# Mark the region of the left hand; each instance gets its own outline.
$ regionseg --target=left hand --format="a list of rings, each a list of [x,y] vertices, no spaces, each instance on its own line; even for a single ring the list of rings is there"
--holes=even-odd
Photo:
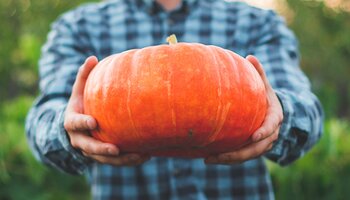
[[[121,154],[119,149],[116,145],[99,141],[91,136],[90,132],[96,129],[98,126],[96,119],[89,115],[83,114],[83,98],[86,81],[93,68],[97,65],[98,61],[96,57],[93,56],[86,59],[85,63],[80,67],[75,81],[73,86],[72,93],[67,105],[65,112],[64,127],[67,132],[72,147],[81,151],[83,155],[100,163],[113,165],[116,166],[132,166],[139,165],[145,162],[151,158],[147,155],[144,155],[132,153]]]
[[[279,132],[281,124],[283,120],[283,114],[282,107],[277,97],[266,76],[262,66],[258,60],[258,59],[253,56],[248,56],[246,59],[253,65],[261,77],[265,85],[266,90],[267,94],[267,100],[268,106],[266,115],[263,123],[261,127],[256,130],[252,135],[251,139],[252,143],[242,148],[235,151],[220,154],[215,156],[211,156],[205,159],[205,164],[230,164],[241,163],[248,160],[253,159],[262,155],[271,149],[274,141],[278,139]]]

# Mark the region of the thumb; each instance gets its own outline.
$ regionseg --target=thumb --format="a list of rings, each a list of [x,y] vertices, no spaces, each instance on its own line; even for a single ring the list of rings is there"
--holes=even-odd
[[[72,95],[73,99],[74,97],[83,96],[83,94],[85,86],[86,81],[89,75],[93,68],[97,65],[98,61],[96,57],[95,56],[91,56],[87,58],[84,63],[79,69],[74,85],[73,86]]]
[[[262,65],[256,57],[251,55],[248,55],[246,58],[254,67],[259,74],[262,79],[267,90],[272,90],[272,88],[267,78],[264,70]]]

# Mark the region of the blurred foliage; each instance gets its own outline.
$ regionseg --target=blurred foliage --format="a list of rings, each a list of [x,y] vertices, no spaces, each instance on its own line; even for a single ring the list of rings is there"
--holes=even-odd
[[[61,14],[67,10],[86,2],[91,2],[94,0],[77,0],[73,1],[55,0],[45,1],[23,0],[0,0],[0,25],[1,29],[0,34],[0,102],[6,99],[15,97],[21,94],[28,94],[32,95],[36,93],[37,89],[38,73],[37,64],[40,53],[40,48],[46,39],[46,36],[50,28],[50,24]]]
[[[273,181],[276,192],[276,199],[290,200],[301,199],[307,200],[311,199],[326,200],[337,200],[348,199],[350,195],[349,185],[350,181],[350,136],[349,132],[350,128],[350,123],[336,119],[328,119],[325,124],[325,133],[320,143],[301,159],[292,165],[285,168],[282,168],[270,163],[270,168],[272,173]]]
[[[303,69],[311,79],[315,91],[320,98],[324,106],[327,116],[333,115],[344,118],[350,119],[350,69],[349,65],[350,61],[350,12],[340,9],[330,8],[322,1],[317,1],[313,0],[307,1],[303,1],[287,0],[288,4],[294,13],[294,17],[289,26],[294,30],[299,40],[302,58],[301,63]]]
[[[277,199],[345,199],[350,196],[348,188],[350,177],[350,119],[350,66],[350,22],[349,3],[345,1],[332,1],[339,2],[339,6],[328,7],[323,0],[285,0],[289,9],[285,14],[291,27],[299,38],[302,58],[301,65],[311,81],[315,92],[321,100],[326,112],[325,134],[321,141],[311,152],[291,166],[282,168],[270,163]],[[24,118],[37,92],[38,73],[37,66],[41,46],[45,40],[51,24],[61,13],[76,6],[93,0],[77,0],[73,1],[55,0],[45,1],[23,0],[0,0],[0,128],[2,135],[0,142],[0,199],[89,199],[89,189],[84,179],[65,175],[44,166],[35,160],[27,145],[24,133]]]
[[[0,108],[0,128],[2,135],[0,142],[0,200],[21,199],[27,199],[44,200],[55,199],[59,200],[82,199],[89,199],[88,186],[82,177],[74,177],[66,175],[43,166],[34,159],[32,154],[30,151],[24,136],[24,126],[23,126],[26,114],[33,101],[33,97],[22,96],[13,101],[4,103]]]

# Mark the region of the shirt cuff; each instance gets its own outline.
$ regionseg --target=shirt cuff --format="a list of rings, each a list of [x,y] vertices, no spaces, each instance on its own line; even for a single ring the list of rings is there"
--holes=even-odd
[[[276,94],[281,104],[283,112],[283,121],[281,125],[278,139],[275,141],[273,146],[271,150],[264,155],[271,160],[276,162],[282,165],[287,164],[284,162],[287,158],[288,146],[284,144],[289,140],[289,132],[291,128],[292,124],[292,118],[294,111],[293,105],[292,104],[287,94],[286,94],[282,91],[275,91]]]
[[[69,136],[67,132],[64,127],[64,118],[65,114],[66,106],[65,106],[61,108],[59,112],[60,113],[58,119],[59,134],[58,138],[63,147],[73,158],[76,163],[79,163],[79,165],[75,165],[76,169],[79,173],[83,173],[85,170],[88,164],[92,163],[91,159],[88,158],[83,155],[80,150],[76,149],[71,145]]]

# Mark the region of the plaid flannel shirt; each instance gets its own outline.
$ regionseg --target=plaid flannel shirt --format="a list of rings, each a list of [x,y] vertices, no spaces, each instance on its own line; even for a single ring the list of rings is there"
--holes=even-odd
[[[42,55],[39,63],[40,71],[40,95],[27,116],[26,125],[27,138],[36,158],[46,164],[71,174],[85,174],[91,186],[93,199],[268,199],[274,198],[271,180],[263,159],[267,158],[282,165],[288,164],[300,157],[318,141],[322,133],[322,109],[318,100],[310,90],[309,81],[299,68],[299,59],[297,41],[282,19],[272,11],[251,7],[243,3],[220,0],[184,0],[178,8],[170,12],[166,12],[156,2],[149,0],[115,0],[83,5],[62,15],[53,25],[46,43],[42,49]],[[135,48],[164,44],[167,36],[174,33],[181,42],[196,42],[215,45],[231,50],[243,56],[253,54],[260,60],[273,87],[282,105],[284,118],[279,137],[272,150],[262,157],[233,166],[215,165],[205,165],[202,159],[154,158],[142,165],[134,167],[115,167],[92,162],[71,146],[69,139],[63,125],[65,108],[79,67],[89,55],[95,55],[100,59],[112,54]]]

